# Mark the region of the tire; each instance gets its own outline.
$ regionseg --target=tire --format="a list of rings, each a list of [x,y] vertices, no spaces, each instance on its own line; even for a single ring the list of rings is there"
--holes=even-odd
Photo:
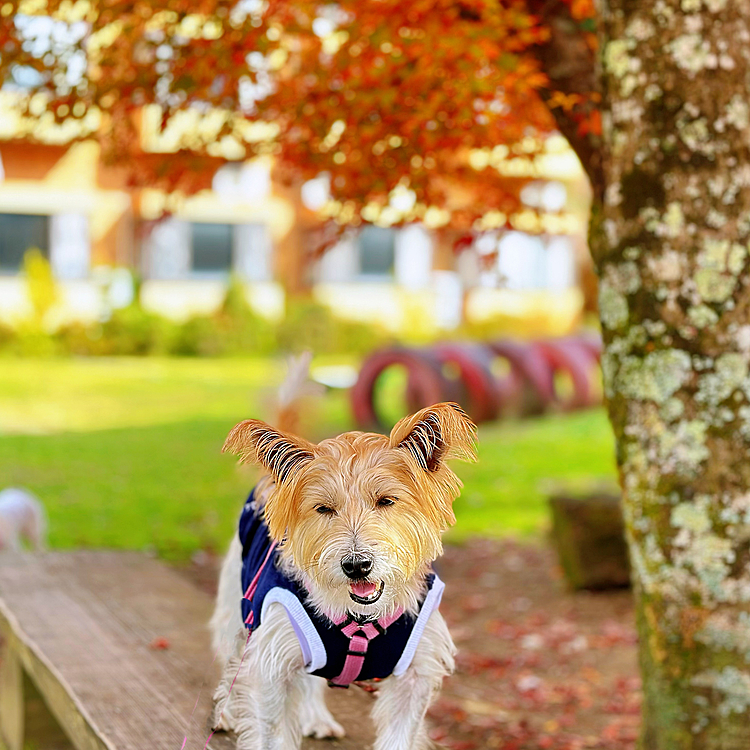
[[[511,340],[494,341],[487,345],[495,357],[500,357],[508,361],[512,371],[516,372],[516,376],[522,384],[517,400],[515,412],[518,416],[525,416],[543,413],[555,403],[555,396],[553,370],[542,353],[535,348],[533,344]]]
[[[442,364],[453,363],[457,365],[466,394],[466,403],[462,404],[474,422],[478,423],[496,419],[500,411],[501,402],[499,388],[491,369],[491,359],[486,349],[476,344],[464,343],[445,343],[434,346],[430,350]]]
[[[386,431],[388,427],[380,415],[376,413],[375,400],[375,386],[379,378],[387,368],[399,364],[406,368],[408,377],[406,398],[410,409],[414,410],[446,400],[450,400],[450,394],[455,392],[448,380],[443,374],[439,362],[418,350],[403,348],[389,348],[370,355],[363,364],[356,382],[350,391],[350,402],[355,421],[361,429],[375,429],[379,431]]]
[[[558,408],[567,411],[589,407],[595,402],[594,391],[591,381],[592,377],[592,355],[578,344],[572,343],[563,339],[534,342],[533,346],[546,360],[554,372],[564,372],[568,374],[571,380],[573,391],[569,398],[565,398],[555,391],[554,401]]]

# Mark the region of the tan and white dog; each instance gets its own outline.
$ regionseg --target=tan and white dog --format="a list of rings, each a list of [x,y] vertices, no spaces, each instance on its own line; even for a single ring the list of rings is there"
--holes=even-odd
[[[452,507],[462,484],[446,462],[449,458],[474,459],[475,426],[459,406],[443,402],[400,420],[388,436],[353,431],[314,444],[255,419],[242,422],[231,431],[223,449],[239,455],[241,462],[257,462],[266,472],[254,493],[272,538],[280,547],[276,564],[305,587],[310,608],[333,620],[347,616],[359,622],[375,622],[403,609],[406,617],[416,618],[423,603],[431,564],[442,552],[441,534],[456,521]],[[345,733],[325,704],[326,680],[308,673],[300,641],[286,610],[276,602],[269,606],[261,625],[248,638],[240,608],[243,546],[235,534],[222,569],[215,613],[212,619],[214,645],[225,670],[215,696],[215,727],[236,731],[238,750],[297,750],[302,736],[341,737]],[[428,617],[407,669],[381,681],[372,713],[376,731],[375,750],[422,750],[430,745],[424,723],[426,711],[446,675],[453,671],[455,649],[443,617],[436,608]]]

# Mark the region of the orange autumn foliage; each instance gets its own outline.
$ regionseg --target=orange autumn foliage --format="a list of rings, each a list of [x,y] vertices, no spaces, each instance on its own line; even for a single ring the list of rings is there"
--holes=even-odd
[[[238,158],[260,153],[273,153],[280,178],[296,183],[324,172],[330,176],[332,198],[346,205],[356,224],[367,205],[383,205],[397,185],[412,191],[417,206],[447,209],[452,227],[464,231],[489,210],[509,213],[518,207],[522,179],[503,177],[494,168],[473,169],[465,156],[472,150],[524,144],[524,153],[555,129],[560,112],[574,119],[580,134],[598,134],[601,122],[590,92],[556,92],[536,53],[551,33],[535,11],[535,0],[344,0],[326,5],[308,0],[93,0],[85,6],[65,0],[48,0],[43,8],[47,21],[35,28],[17,14],[19,0],[9,0],[0,19],[0,72],[6,80],[22,69],[38,71],[24,101],[38,118],[41,110],[58,121],[102,113],[96,132],[107,160],[127,167],[132,184],[192,193],[210,184],[211,176],[224,158],[216,143],[232,143]],[[181,114],[193,113],[191,129],[175,140],[172,153],[147,153],[142,140],[143,109],[147,104],[161,108],[161,129],[178,129]],[[584,36],[592,37],[592,0],[560,0]],[[269,123],[275,130],[271,139],[249,136],[248,123]]]

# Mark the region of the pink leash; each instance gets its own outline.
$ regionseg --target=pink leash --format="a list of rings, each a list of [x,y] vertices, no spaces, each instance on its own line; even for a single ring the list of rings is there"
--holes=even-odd
[[[216,723],[220,723],[222,717],[225,709],[229,702],[232,690],[240,673],[248,649],[249,641],[252,633],[249,629],[245,645],[238,669],[231,683],[225,704],[220,713]],[[204,746],[204,750],[207,750],[210,742],[216,731],[215,727],[209,735]],[[188,739],[186,737],[185,739],[182,750],[184,750],[185,741]]]
[[[208,672],[216,661],[219,651],[217,650],[208,669],[207,669],[203,679],[194,705],[188,720],[188,728],[193,719],[201,695],[207,679]],[[181,750],[184,750],[188,737],[187,732],[182,742]]]

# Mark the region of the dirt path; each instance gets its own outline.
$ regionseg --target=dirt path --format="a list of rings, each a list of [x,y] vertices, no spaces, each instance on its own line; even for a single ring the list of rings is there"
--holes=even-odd
[[[552,552],[542,547],[506,542],[476,540],[460,547],[448,548],[437,569],[447,585],[442,607],[459,650],[457,673],[448,680],[429,714],[432,738],[450,750],[581,750],[589,747],[604,750],[634,750],[639,719],[640,697],[631,596],[628,592],[568,594],[565,590]],[[356,688],[330,693],[329,705],[350,734],[343,742],[307,742],[305,749],[365,750],[371,743],[372,731],[367,716],[372,698]],[[190,568],[190,577],[210,589],[215,579],[215,561],[207,560]]]

